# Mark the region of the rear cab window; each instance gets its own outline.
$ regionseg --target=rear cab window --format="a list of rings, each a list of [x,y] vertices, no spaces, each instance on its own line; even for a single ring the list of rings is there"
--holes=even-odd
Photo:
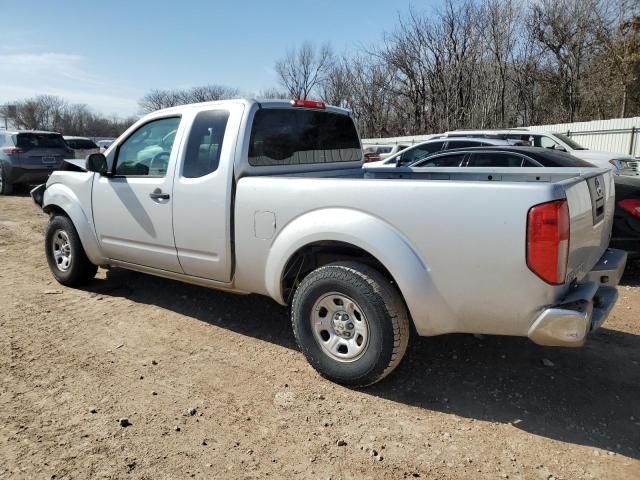
[[[362,160],[362,152],[358,135],[352,119],[347,115],[325,111],[267,108],[256,111],[251,131],[248,160],[250,165],[255,167],[270,166],[316,164],[346,162],[358,162]]]

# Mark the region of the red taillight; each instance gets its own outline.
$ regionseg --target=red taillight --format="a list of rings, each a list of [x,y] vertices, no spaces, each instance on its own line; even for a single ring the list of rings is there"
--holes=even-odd
[[[326,104],[322,101],[306,100],[300,99],[291,100],[291,105],[295,107],[300,107],[320,109],[326,109]]]
[[[538,276],[548,283],[557,285],[564,283],[566,278],[569,249],[569,240],[570,226],[568,205],[566,200],[558,200],[534,206],[529,210],[527,228],[527,265]]]
[[[5,154],[10,155],[16,155],[24,152],[19,148],[13,147],[5,147],[1,149]]]
[[[618,202],[617,203],[620,207],[636,218],[640,218],[640,199],[625,199]]]

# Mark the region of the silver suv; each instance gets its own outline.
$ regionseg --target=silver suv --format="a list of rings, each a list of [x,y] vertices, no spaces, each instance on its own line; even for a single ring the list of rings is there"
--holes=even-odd
[[[45,182],[53,170],[60,168],[65,158],[74,158],[74,152],[65,142],[62,136],[58,133],[42,131],[0,131],[0,195],[8,195],[12,193],[15,184],[36,184]]]

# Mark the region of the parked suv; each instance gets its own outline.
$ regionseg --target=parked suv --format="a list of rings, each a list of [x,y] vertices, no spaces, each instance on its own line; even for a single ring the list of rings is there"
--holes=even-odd
[[[59,168],[62,164],[64,158],[73,158],[74,152],[65,142],[62,136],[58,133],[42,131],[2,131],[0,135],[0,194],[5,195],[11,194],[15,184],[35,184],[45,182],[52,171]]]

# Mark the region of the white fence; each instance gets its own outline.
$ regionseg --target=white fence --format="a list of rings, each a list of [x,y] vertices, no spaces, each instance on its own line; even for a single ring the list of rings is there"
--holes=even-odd
[[[601,120],[563,124],[529,126],[533,130],[541,130],[557,132],[566,134],[585,147],[594,150],[633,155],[640,157],[640,117],[619,119]],[[410,145],[427,140],[435,135],[422,135],[373,139],[363,139],[363,144],[405,144]]]

